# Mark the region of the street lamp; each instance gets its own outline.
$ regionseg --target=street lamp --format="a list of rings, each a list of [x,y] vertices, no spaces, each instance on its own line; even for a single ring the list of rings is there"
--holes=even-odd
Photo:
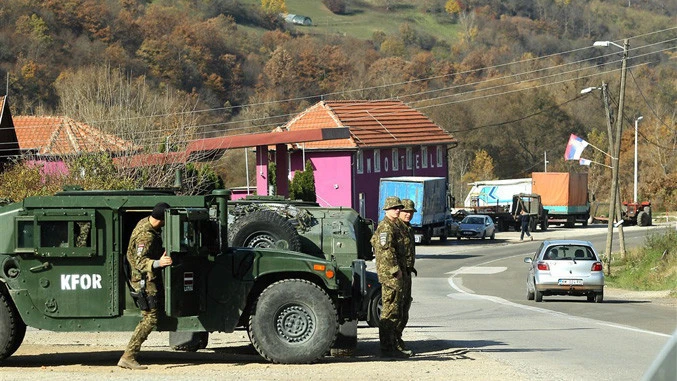
[[[623,114],[627,67],[627,62],[629,42],[628,39],[624,39],[624,45],[622,46],[611,41],[595,41],[593,46],[598,47],[607,47],[612,45],[623,49],[620,90],[618,111],[616,123],[616,133],[612,155],[612,180],[610,198],[610,209],[608,225],[606,248],[605,252],[609,259],[611,258],[613,235],[613,216],[620,215],[620,208],[616,212],[616,207],[618,188],[618,183],[619,161]],[[624,248],[621,248],[621,256],[625,256]],[[622,224],[619,228],[619,234],[622,234]],[[611,270],[608,267],[608,272]]]
[[[637,192],[638,184],[638,146],[637,148],[638,142],[637,140],[638,136],[638,122],[643,119],[643,116],[639,116],[639,117],[635,119],[635,129],[634,134],[635,132],[634,141],[634,182],[633,203],[637,204],[638,200],[638,190]]]

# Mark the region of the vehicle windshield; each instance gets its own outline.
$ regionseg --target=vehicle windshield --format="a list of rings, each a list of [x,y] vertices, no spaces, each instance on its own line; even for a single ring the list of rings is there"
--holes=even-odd
[[[547,249],[543,256],[543,259],[548,260],[596,260],[595,254],[590,247],[581,245],[555,245],[547,248]]]
[[[484,219],[480,217],[465,217],[462,221],[462,223],[467,224],[482,224],[484,223]]]

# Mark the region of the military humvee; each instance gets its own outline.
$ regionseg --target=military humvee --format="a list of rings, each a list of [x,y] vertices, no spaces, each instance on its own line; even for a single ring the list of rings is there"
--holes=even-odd
[[[359,258],[355,246],[362,235],[348,217],[357,212],[342,208],[314,212],[314,230],[321,233],[321,254],[286,250],[282,248],[232,247],[228,245],[228,191],[220,190],[202,196],[179,196],[168,190],[155,189],[132,191],[96,191],[66,190],[53,196],[33,197],[0,208],[0,360],[9,356],[21,345],[27,326],[55,331],[133,331],[140,318],[140,310],[130,295],[126,266],[126,254],[129,237],[137,221],[149,215],[156,202],[165,201],[171,206],[166,213],[162,242],[175,264],[162,270],[164,289],[164,313],[158,323],[158,330],[182,333],[231,332],[240,327],[246,328],[254,348],[265,358],[275,363],[310,363],[325,355],[353,324],[363,306],[366,287],[364,259]]]

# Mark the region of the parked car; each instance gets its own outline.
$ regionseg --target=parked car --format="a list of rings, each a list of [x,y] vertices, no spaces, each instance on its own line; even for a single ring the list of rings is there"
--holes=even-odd
[[[491,239],[495,239],[495,231],[496,229],[493,221],[489,216],[483,215],[466,215],[460,223],[458,230],[457,237],[459,241],[462,237],[469,238],[477,238],[484,239],[488,237]]]
[[[526,281],[527,299],[542,302],[543,296],[554,295],[587,296],[587,301],[601,303],[603,299],[604,278],[602,261],[592,245],[590,241],[574,240],[549,240],[543,242],[532,258],[528,257],[523,260],[530,265]]]

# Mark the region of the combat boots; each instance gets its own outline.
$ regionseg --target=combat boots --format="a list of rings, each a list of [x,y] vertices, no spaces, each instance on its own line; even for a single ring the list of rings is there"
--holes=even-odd
[[[125,354],[123,354],[119,361],[117,365],[122,368],[126,369],[137,370],[144,370],[148,368],[147,366],[141,365],[139,364],[133,356]]]

